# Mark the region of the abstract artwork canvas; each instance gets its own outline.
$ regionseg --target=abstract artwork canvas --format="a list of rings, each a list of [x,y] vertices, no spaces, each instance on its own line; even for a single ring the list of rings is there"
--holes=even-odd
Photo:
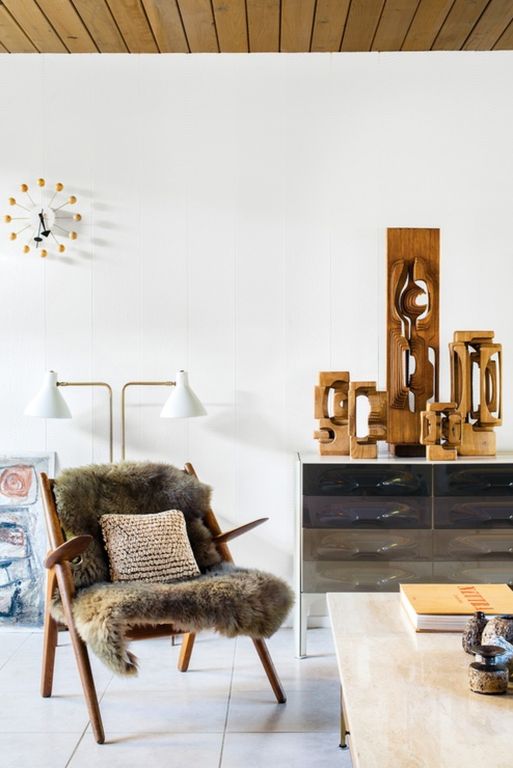
[[[54,453],[39,454],[28,454],[12,457],[0,456],[0,626],[42,626],[43,616],[45,571],[43,561],[47,546],[43,509],[37,474],[42,471],[54,476]]]

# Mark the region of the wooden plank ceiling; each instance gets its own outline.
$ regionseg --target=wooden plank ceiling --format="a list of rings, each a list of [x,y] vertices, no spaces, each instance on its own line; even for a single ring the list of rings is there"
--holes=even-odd
[[[513,0],[4,0],[0,0],[0,53],[100,53],[301,52],[368,51],[483,50],[513,50]]]

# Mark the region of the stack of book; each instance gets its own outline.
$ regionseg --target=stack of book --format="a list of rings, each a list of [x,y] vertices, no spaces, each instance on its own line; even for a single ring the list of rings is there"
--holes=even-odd
[[[400,584],[400,600],[415,630],[419,632],[424,631],[459,632],[463,629],[470,615],[477,611],[482,611],[488,618],[502,614],[513,614],[513,590],[506,584]]]

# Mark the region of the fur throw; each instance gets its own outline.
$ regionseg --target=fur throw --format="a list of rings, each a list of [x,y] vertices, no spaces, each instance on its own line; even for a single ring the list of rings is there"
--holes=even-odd
[[[196,478],[170,465],[153,463],[124,462],[120,464],[96,465],[64,470],[56,481],[54,489],[58,512],[66,539],[81,534],[90,534],[94,539],[82,557],[81,563],[73,569],[75,585],[81,587],[109,579],[108,557],[104,546],[99,520],[103,514],[139,514],[156,513],[171,509],[179,509],[184,515],[189,539],[199,568],[203,572],[222,561],[212,541],[212,536],[202,520],[210,509],[211,489]]]
[[[227,564],[210,574],[174,584],[152,584],[141,582],[100,583],[80,591],[74,600],[73,613],[78,632],[94,653],[113,671],[122,675],[137,674],[137,659],[127,649],[126,631],[130,626],[151,625],[172,622],[177,631],[198,631],[213,628],[225,636],[247,635],[257,638],[271,636],[279,627],[291,605],[291,592],[286,584],[274,576],[254,570],[245,570]],[[56,618],[63,620],[59,606],[55,604],[53,613]]]
[[[117,465],[101,465],[65,470],[55,484],[55,494],[59,516],[67,539],[86,532],[95,538],[73,570],[77,591],[73,601],[73,613],[78,633],[102,661],[116,673],[126,675],[137,673],[136,657],[127,650],[127,631],[131,626],[171,624],[179,631],[214,629],[227,636],[246,635],[254,638],[269,637],[279,628],[293,602],[292,592],[285,582],[271,574],[239,568],[222,561],[203,518],[210,510],[210,488],[188,474],[169,465],[149,463],[124,463]],[[109,583],[108,563],[98,520],[104,514],[121,514],[154,513],[173,508],[183,511],[191,546],[203,575],[186,581],[170,583],[124,582]],[[64,622],[61,603],[55,599],[51,612],[57,620]]]

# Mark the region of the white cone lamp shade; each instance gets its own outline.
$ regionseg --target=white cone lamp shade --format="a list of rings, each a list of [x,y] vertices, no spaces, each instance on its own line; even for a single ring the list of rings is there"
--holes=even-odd
[[[185,371],[179,371],[176,375],[176,384],[173,388],[170,396],[164,405],[160,415],[163,418],[184,418],[207,415],[206,410],[199,399],[189,385],[188,378],[188,373]]]
[[[45,375],[41,388],[25,409],[25,415],[43,418],[71,418],[72,415],[57,385],[58,380],[57,373],[53,371],[48,371]]]

